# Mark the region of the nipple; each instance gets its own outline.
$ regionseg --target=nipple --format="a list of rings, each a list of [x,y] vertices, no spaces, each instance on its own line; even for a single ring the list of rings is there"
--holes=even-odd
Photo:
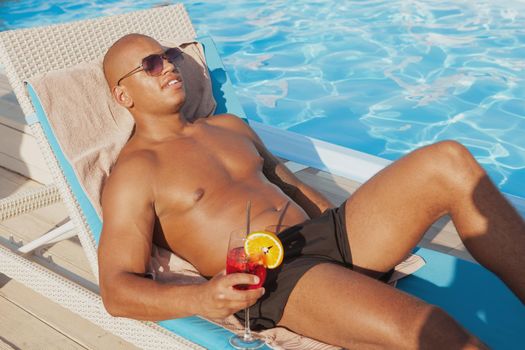
[[[204,195],[205,192],[204,189],[200,188],[198,188],[195,192],[193,196],[193,198],[195,202],[199,201]]]

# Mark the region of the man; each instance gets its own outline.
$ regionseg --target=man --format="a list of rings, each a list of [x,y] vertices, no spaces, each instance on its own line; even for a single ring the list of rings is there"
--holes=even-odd
[[[451,141],[438,143],[415,151],[389,166],[360,187],[341,207],[335,208],[324,196],[300,181],[269,151],[246,123],[233,115],[220,115],[186,122],[179,112],[185,100],[183,82],[175,66],[177,58],[173,51],[166,52],[153,38],[132,34],[119,39],[108,51],[104,60],[104,71],[114,99],[131,112],[136,122],[135,132],[122,151],[103,192],[102,200],[104,223],[99,249],[100,287],[105,306],[112,315],[147,320],[158,320],[198,314],[210,318],[223,318],[256,303],[253,323],[260,327],[283,326],[301,334],[341,347],[430,348],[483,348],[482,344],[440,309],[378,281],[409,253],[432,223],[445,214],[450,214],[465,245],[477,260],[500,277],[521,300],[525,302],[525,223],[488,179],[486,174],[463,146]],[[257,277],[249,274],[224,275],[229,232],[244,225],[247,200],[252,204],[252,230],[276,224],[285,207],[283,225],[293,226],[281,235],[287,256],[280,268],[272,272],[263,288],[245,291],[232,289],[235,284],[257,284]],[[196,285],[162,284],[145,277],[153,242],[174,252],[192,263],[209,281]]]

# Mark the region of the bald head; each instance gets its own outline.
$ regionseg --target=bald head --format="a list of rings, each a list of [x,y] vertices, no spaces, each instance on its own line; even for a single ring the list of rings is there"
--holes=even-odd
[[[103,64],[103,71],[111,93],[116,102],[129,110],[136,120],[153,116],[178,114],[185,101],[185,92],[181,83],[168,85],[168,79],[181,82],[181,77],[175,65],[163,56],[162,67],[160,74],[151,75],[139,68],[144,58],[156,54],[164,52],[164,48],[155,40],[148,36],[140,34],[128,34],[119,39],[109,48],[104,57]],[[116,85],[120,79],[120,85]]]
[[[109,48],[104,57],[103,64],[103,69],[106,80],[110,88],[116,85],[117,81],[131,70],[141,63],[134,57],[133,53],[136,48],[142,44],[157,45],[160,47],[160,44],[154,39],[148,36],[135,33],[124,35],[119,39]],[[137,61],[131,65],[127,62],[132,58]]]

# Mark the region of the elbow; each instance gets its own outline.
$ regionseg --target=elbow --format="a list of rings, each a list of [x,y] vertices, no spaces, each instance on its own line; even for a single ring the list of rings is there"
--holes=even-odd
[[[109,286],[105,283],[101,282],[100,287],[100,293],[104,307],[109,314],[114,317],[129,317],[126,312],[125,308],[125,304],[119,296],[118,287],[113,287]]]
[[[103,292],[103,289],[101,287],[101,296],[104,307],[108,313],[112,316],[117,317],[121,317],[122,312],[121,311],[117,301],[109,295],[111,295],[112,294],[107,292]]]
[[[119,305],[110,298],[104,298],[103,296],[102,301],[103,299],[103,304],[108,314],[109,314],[114,317],[124,317],[125,315]]]

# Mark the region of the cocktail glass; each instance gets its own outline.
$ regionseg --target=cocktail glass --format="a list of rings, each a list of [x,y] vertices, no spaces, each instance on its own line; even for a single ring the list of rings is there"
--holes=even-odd
[[[245,284],[233,286],[239,290],[255,289],[262,286],[266,277],[266,269],[264,266],[263,253],[255,255],[248,256],[245,251],[244,247],[246,239],[246,230],[236,230],[231,232],[228,249],[226,268],[226,274],[237,273],[247,273],[259,276],[259,283],[254,285]],[[249,308],[245,308],[245,320],[244,331],[242,335],[233,335],[230,339],[230,344],[237,349],[257,349],[263,346],[265,342],[255,336],[251,333],[250,324]]]

